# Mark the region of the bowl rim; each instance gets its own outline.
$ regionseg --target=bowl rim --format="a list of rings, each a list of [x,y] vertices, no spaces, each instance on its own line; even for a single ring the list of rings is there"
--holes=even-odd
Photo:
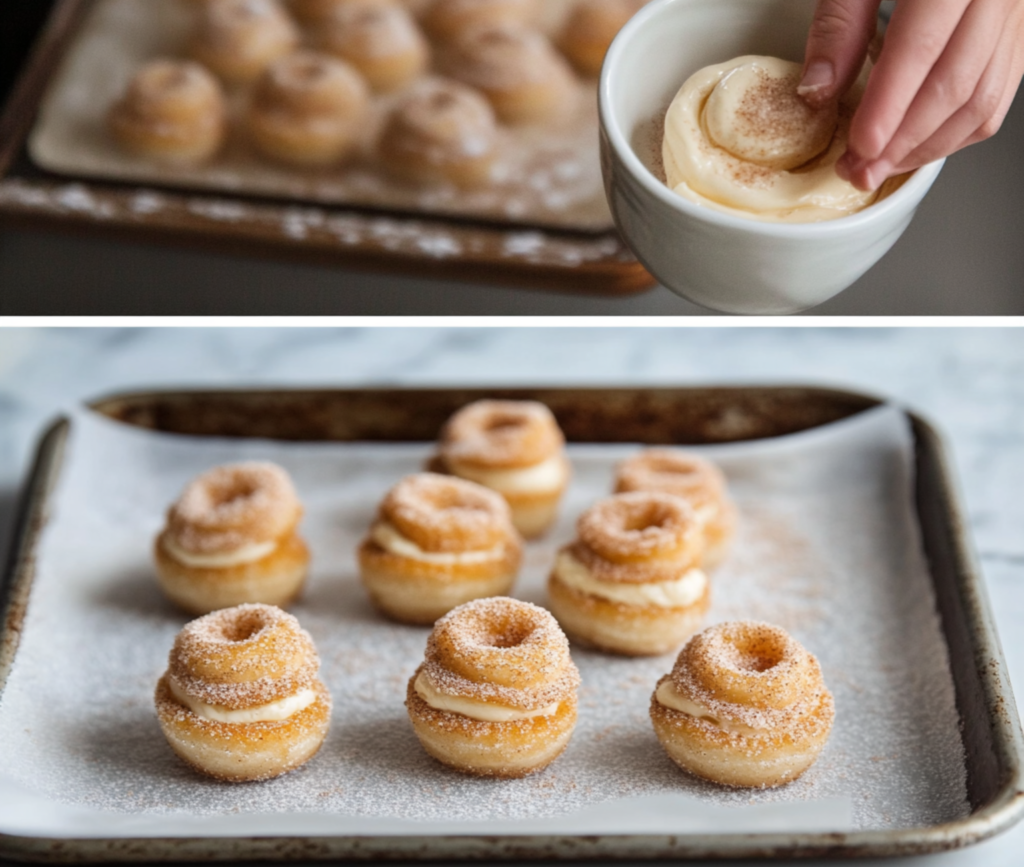
[[[598,90],[599,120],[603,132],[617,158],[633,179],[663,204],[690,217],[724,228],[775,238],[820,240],[856,232],[889,215],[913,209],[923,198],[943,167],[945,158],[931,162],[913,171],[907,181],[883,200],[853,214],[820,222],[788,223],[739,217],[692,202],[677,194],[653,175],[643,164],[632,148],[612,108],[614,83],[617,79],[617,70],[628,45],[636,34],[679,9],[691,8],[707,0],[651,0],[636,13],[620,31],[611,44],[601,71]],[[716,4],[724,6],[726,2],[747,4],[761,2],[765,0],[715,0]]]

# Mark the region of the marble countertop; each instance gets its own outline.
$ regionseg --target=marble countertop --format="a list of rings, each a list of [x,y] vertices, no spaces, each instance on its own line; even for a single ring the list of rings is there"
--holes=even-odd
[[[770,327],[690,328],[503,328],[457,327],[289,329],[288,328],[0,329],[0,556],[5,556],[19,484],[27,472],[35,442],[49,420],[84,400],[123,390],[178,387],[295,386],[560,385],[819,384],[884,395],[931,418],[947,435],[1011,672],[1017,684],[1024,684],[1024,633],[1018,627],[1024,617],[1024,460],[1024,338],[1016,328],[774,328]],[[1019,864],[1024,845],[1023,823],[1006,834],[968,850],[899,861],[933,867]]]

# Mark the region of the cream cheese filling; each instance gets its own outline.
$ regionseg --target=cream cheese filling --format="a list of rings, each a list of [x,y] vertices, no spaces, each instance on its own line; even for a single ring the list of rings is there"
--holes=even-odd
[[[178,686],[173,677],[168,677],[168,684],[170,691],[177,701],[189,708],[195,715],[211,721],[238,724],[261,722],[280,721],[287,719],[308,707],[316,701],[317,695],[315,690],[308,688],[303,689],[293,695],[268,704],[250,708],[234,710],[212,705],[185,694]]]
[[[377,521],[370,530],[370,536],[378,545],[393,554],[426,563],[441,564],[459,564],[485,562],[502,558],[505,553],[505,544],[500,544],[494,548],[476,551],[456,552],[426,552],[410,539],[402,534],[395,526],[386,521]]]
[[[260,560],[272,553],[278,546],[277,540],[247,544],[233,551],[213,554],[199,554],[187,551],[178,546],[169,536],[165,536],[162,541],[163,548],[172,559],[188,567],[217,569],[228,568]]]
[[[717,210],[753,219],[778,222],[813,222],[838,218],[861,210],[876,201],[878,193],[861,191],[835,174],[835,163],[845,150],[849,126],[849,105],[820,155],[810,154],[820,146],[811,124],[788,124],[794,128],[793,140],[773,141],[773,129],[786,125],[786,116],[768,117],[748,130],[736,129],[751,112],[742,110],[745,98],[764,110],[772,110],[771,100],[764,96],[764,105],[758,105],[757,81],[799,79],[799,65],[771,57],[745,56],[699,70],[684,83],[670,105],[664,123],[663,156],[668,186],[682,197]],[[773,153],[765,157],[775,144],[791,150],[802,163],[791,169],[778,165],[784,158]],[[758,135],[766,151],[758,155]],[[808,140],[800,141],[800,130],[804,129]]]
[[[716,717],[712,711],[680,694],[671,680],[665,680],[657,688],[655,697],[659,704],[708,723],[727,732],[747,735],[756,734],[759,730],[746,724]]]
[[[602,581],[594,577],[590,570],[569,551],[561,551],[557,557],[554,572],[557,578],[572,589],[608,600],[629,605],[668,608],[686,607],[695,603],[703,596],[708,583],[707,575],[700,568],[690,568],[679,577],[671,581],[646,583],[630,583]]]
[[[448,695],[439,691],[422,670],[414,683],[414,690],[430,707],[443,711],[456,713],[477,720],[489,722],[505,722],[542,716],[550,716],[557,712],[560,703],[556,702],[548,706],[534,710],[525,710],[477,700],[465,697]]]
[[[483,468],[453,460],[447,460],[449,470],[457,476],[477,483],[501,493],[537,493],[554,492],[560,490],[566,482],[568,474],[567,462],[560,452],[535,465],[510,469]]]

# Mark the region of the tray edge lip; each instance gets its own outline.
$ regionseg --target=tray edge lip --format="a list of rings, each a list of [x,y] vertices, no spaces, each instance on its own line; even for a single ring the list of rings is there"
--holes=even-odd
[[[0,834],[0,857],[40,860],[39,849],[63,850],[70,860],[95,860],[73,852],[74,848],[93,850],[131,843],[167,848],[168,852],[149,861],[172,860],[186,844],[271,844],[275,841],[321,846],[323,858],[340,857],[348,845],[358,850],[361,841],[400,840],[409,845],[442,847],[470,843],[566,847],[583,840],[597,846],[636,841],[639,848],[631,857],[698,857],[723,858],[804,856],[823,853],[843,857],[923,854],[965,847],[997,835],[1024,818],[1024,737],[1014,702],[1003,702],[1004,716],[990,713],[1001,757],[1009,763],[1007,777],[991,802],[964,818],[922,828],[814,834],[506,836],[458,835],[386,838],[353,836],[51,838]],[[4,593],[0,639],[0,695],[18,645],[9,646],[7,618],[16,594],[29,592],[34,576],[33,559],[45,521],[45,511],[63,465],[63,453],[73,421],[62,415],[46,427],[37,444],[34,461],[21,492],[11,552],[0,581]],[[801,391],[841,396],[865,402],[864,410],[888,403],[903,412],[911,424],[916,448],[921,446],[923,432],[937,458],[951,519],[966,527],[961,497],[945,437],[925,415],[869,392],[818,384],[753,384],[731,383],[640,386],[503,385],[491,390],[684,392],[691,391]],[[998,684],[1012,700],[1009,678],[981,572],[968,532],[954,538],[953,548],[963,568],[956,570],[962,590],[967,588],[977,621],[971,637],[986,647],[991,664],[980,673],[988,702]],[[489,390],[478,385],[405,387],[383,384],[362,387],[332,388],[275,387],[192,389],[184,388],[119,391],[82,402],[83,407],[102,415],[102,406],[141,398],[302,395],[339,393],[426,392]],[[668,848],[642,852],[664,840]],[[247,857],[245,850],[238,850],[229,861]],[[699,847],[716,850],[686,855]],[[459,857],[436,851],[432,857]],[[366,850],[366,857],[382,857]]]

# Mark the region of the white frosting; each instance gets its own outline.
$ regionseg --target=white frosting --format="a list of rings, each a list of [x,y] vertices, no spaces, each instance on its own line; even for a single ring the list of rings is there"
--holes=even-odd
[[[681,695],[675,687],[671,680],[665,680],[658,687],[655,694],[656,700],[662,705],[708,723],[730,733],[749,734],[757,733],[756,729],[745,724],[717,717],[707,708]]]
[[[835,173],[834,164],[845,151],[850,118],[849,110],[841,111],[837,119],[809,109],[795,95],[800,66],[772,57],[746,56],[700,70],[685,82],[670,105],[665,120],[663,155],[668,187],[691,201],[739,216],[776,222],[813,222],[837,218],[859,211],[874,202],[878,193],[858,190]],[[786,103],[785,111],[772,116],[772,100],[764,99],[768,106],[756,104],[755,91],[767,82],[790,79],[794,82],[792,103]],[[835,132],[824,137],[824,123]],[[850,99],[859,98],[857,87]]]
[[[672,581],[645,583],[631,583],[603,581],[595,578],[589,569],[568,551],[561,551],[558,556],[554,569],[555,576],[566,585],[581,592],[628,605],[668,608],[685,607],[696,603],[704,594],[708,581],[704,572],[698,568],[691,568]]]
[[[439,691],[431,682],[424,672],[421,672],[414,683],[414,688],[418,695],[430,706],[435,709],[459,714],[470,718],[488,722],[505,722],[542,716],[550,716],[557,712],[560,703],[556,702],[548,706],[534,710],[524,710],[464,697],[448,695]]]
[[[208,704],[185,694],[177,685],[173,678],[168,678],[168,686],[175,699],[187,707],[197,716],[212,721],[237,724],[286,720],[316,702],[317,694],[313,689],[306,688],[289,697],[264,705],[244,709],[234,710]]]
[[[222,569],[257,561],[262,559],[272,553],[279,544],[275,541],[247,544],[233,551],[213,554],[198,554],[186,551],[172,541],[169,537],[165,536],[162,542],[164,550],[175,560],[185,566],[196,568]]]
[[[426,552],[389,522],[379,521],[371,527],[370,536],[380,546],[391,553],[411,559],[427,563],[440,564],[461,564],[483,562],[504,557],[505,547],[502,543],[493,548],[479,551],[455,552]]]
[[[559,453],[539,463],[531,466],[508,469],[481,468],[477,466],[469,466],[461,462],[448,461],[449,470],[457,476],[477,483],[501,493],[536,493],[557,492],[564,486],[568,475],[568,467],[563,455]]]

